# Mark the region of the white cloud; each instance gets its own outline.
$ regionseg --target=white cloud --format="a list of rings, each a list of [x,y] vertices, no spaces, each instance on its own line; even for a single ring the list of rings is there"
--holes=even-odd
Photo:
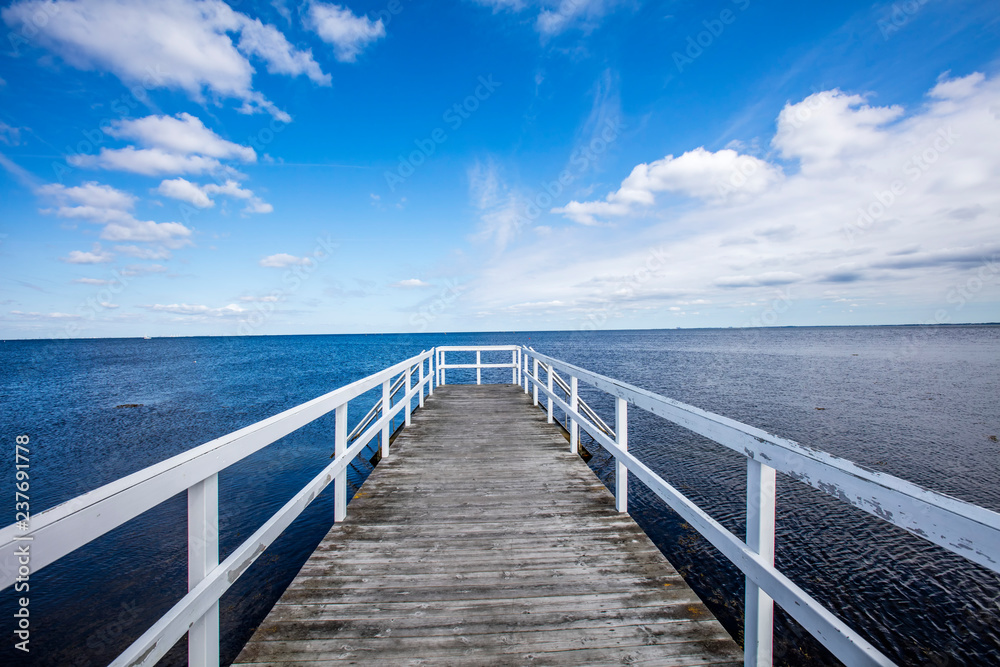
[[[340,5],[313,1],[309,3],[306,25],[314,31],[326,42],[334,46],[335,57],[341,62],[354,62],[359,54],[370,44],[386,35],[386,31],[381,19],[374,21],[367,17],[355,16],[350,9]]]
[[[82,284],[96,286],[100,286],[111,285],[116,281],[109,280],[88,278],[79,278],[71,281],[76,284]]]
[[[206,127],[200,119],[187,113],[180,113],[176,117],[157,115],[134,119],[114,121],[106,132],[113,137],[133,140],[143,147],[161,149],[166,152],[181,155],[190,155],[194,154],[222,159],[238,159],[244,162],[255,162],[257,157],[253,148],[225,140],[212,130]]]
[[[97,243],[94,243],[91,251],[71,251],[68,256],[64,258],[59,258],[64,262],[74,264],[96,264],[109,263],[114,260],[114,255],[102,250],[101,245]]]
[[[724,149],[714,153],[700,147],[675,158],[671,155],[648,164],[638,164],[621,184],[620,189],[608,195],[604,201],[582,202],[572,201],[563,207],[554,208],[553,212],[562,213],[576,222],[586,225],[596,224],[599,218],[621,217],[632,213],[636,206],[649,206],[655,203],[655,194],[661,192],[673,192],[713,202],[719,202],[735,198],[746,198],[761,193],[783,179],[782,169],[753,156],[740,154],[731,149]]]
[[[248,203],[246,207],[243,209],[243,213],[248,213],[265,214],[273,212],[274,209],[272,205],[254,196]]]
[[[477,263],[478,278],[455,307],[455,317],[484,312],[497,319],[483,325],[504,329],[524,325],[561,327],[669,326],[683,312],[691,326],[710,326],[839,322],[933,321],[941,312],[950,322],[994,319],[1000,296],[1000,243],[995,232],[1000,213],[1000,154],[994,148],[1000,144],[1000,78],[977,75],[941,80],[911,109],[874,104],[863,96],[831,89],[773,111],[778,118],[772,158],[694,149],[679,157],[640,164],[607,197],[563,207],[561,213],[587,223],[612,218],[616,227],[562,225],[545,236],[519,236],[515,247]],[[716,198],[717,180],[746,157],[757,167],[739,189]],[[534,317],[504,309],[526,303],[548,304],[552,309]],[[481,193],[504,192],[482,177]],[[956,300],[969,285],[977,286],[962,306]],[[699,302],[699,313],[668,310]],[[776,299],[781,303],[761,320]]]
[[[183,178],[177,178],[163,181],[155,191],[164,196],[189,203],[199,208],[208,208],[214,206],[214,201],[210,199],[201,187]]]
[[[172,255],[166,248],[144,248],[133,245],[115,246],[115,251],[138,259],[149,260],[163,260],[170,259]]]
[[[131,212],[136,200],[134,196],[106,185],[89,182],[81,186],[67,187],[61,184],[50,184],[36,188],[36,194],[53,199],[62,205],[54,209],[42,209],[43,213],[51,213],[63,218],[82,219],[105,226],[101,234],[102,239],[120,242],[156,242],[168,247],[176,248],[190,243],[191,230],[179,223],[173,222],[161,223],[137,220]]]
[[[331,85],[331,75],[323,73],[309,51],[298,51],[292,47],[282,33],[272,26],[263,24],[258,18],[244,23],[238,45],[239,50],[248,55],[255,55],[266,61],[268,73],[296,76],[304,74],[314,82],[326,86]]]
[[[173,222],[161,223],[150,221],[131,220],[127,223],[113,223],[106,225],[100,237],[109,241],[122,242],[142,242],[159,243],[172,248],[176,248],[190,243],[191,231],[180,223]]]
[[[79,69],[109,70],[130,86],[138,84],[148,88],[180,89],[197,101],[204,101],[206,92],[218,98],[234,98],[243,102],[240,111],[248,113],[261,110],[287,121],[289,117],[253,88],[254,68],[247,56],[262,59],[270,72],[295,76],[304,74],[320,85],[329,85],[330,77],[322,72],[309,51],[298,51],[275,29],[234,10],[220,0],[176,0],[169,2],[154,0],[23,0],[1,10],[3,19],[12,29],[28,24],[38,31],[34,39]],[[49,19],[37,26],[32,17],[43,12]],[[240,39],[235,45],[231,35],[239,33]]]
[[[312,264],[312,260],[308,258],[302,258],[286,253],[279,253],[263,258],[259,262],[260,266],[272,268],[285,268],[297,265],[308,265]]]
[[[102,209],[128,210],[133,207],[136,199],[133,195],[106,185],[95,182],[87,182],[80,186],[69,187],[56,183],[45,185],[37,189],[38,194],[72,202],[84,206]]]
[[[977,87],[986,79],[982,73],[976,72],[964,77],[948,80],[946,72],[939,80],[938,84],[929,92],[929,96],[934,98],[943,99],[959,100],[969,97],[975,93]]]
[[[252,190],[240,187],[239,183],[231,179],[221,184],[208,184],[201,186],[181,178],[169,180],[164,180],[156,190],[160,194],[171,198],[190,203],[199,208],[206,208],[214,206],[215,202],[208,195],[220,195],[248,201],[243,211],[245,213],[268,213],[273,212],[273,206],[255,195]]]
[[[390,287],[407,289],[431,287],[431,284],[416,278],[411,278],[398,281],[389,285]]]
[[[157,148],[147,149],[138,149],[132,146],[119,149],[102,148],[98,155],[89,155],[81,154],[68,156],[67,160],[71,165],[83,168],[95,168],[131,172],[149,176],[156,176],[170,174],[204,174],[222,170],[222,165],[218,159],[196,155],[180,155]]]
[[[869,155],[878,151],[886,145],[891,135],[883,130],[883,126],[899,118],[904,113],[900,106],[870,107],[862,95],[848,95],[836,89],[811,95],[798,104],[787,104],[778,116],[778,128],[772,144],[784,158],[799,160],[804,173],[842,168],[846,162],[860,155]]]
[[[218,194],[241,199],[249,199],[253,197],[253,191],[241,188],[237,182],[232,180],[228,180],[223,184],[208,184],[202,189],[208,194]]]

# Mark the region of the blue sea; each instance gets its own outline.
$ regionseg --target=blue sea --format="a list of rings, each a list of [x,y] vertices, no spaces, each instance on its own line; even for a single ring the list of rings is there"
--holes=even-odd
[[[941,326],[303,336],[14,341],[0,342],[1,433],[10,456],[2,482],[9,502],[7,523],[14,522],[14,440],[20,434],[30,435],[31,508],[34,513],[313,398],[436,345],[523,344],[567,361],[1000,512],[1000,326]],[[776,565],[899,664],[1000,665],[1000,576],[779,474]],[[11,631],[3,630],[2,664],[105,666],[186,593],[186,500],[183,493],[30,577],[31,654],[14,651]],[[332,415],[327,415],[224,471],[220,476],[220,531],[223,558],[327,464],[334,449]],[[742,456],[640,410],[630,412],[630,450],[737,535],[745,531],[745,461]],[[332,489],[325,491],[222,598],[222,657],[231,662],[332,523]],[[638,482],[631,483],[630,512],[731,633],[741,640],[743,579],[711,546]],[[776,665],[837,664],[822,647],[779,611],[776,627]],[[614,473],[609,456],[584,436],[594,473],[610,485]],[[17,596],[9,588],[0,595],[0,624],[12,631]],[[606,395],[584,388],[582,396],[611,423],[614,405]],[[373,469],[365,455],[350,468],[348,498]],[[374,392],[351,404],[350,427],[360,419],[376,398]],[[160,664],[184,665],[186,649],[183,640]],[[485,380],[510,382],[510,373],[494,371]],[[453,371],[448,382],[464,380]]]

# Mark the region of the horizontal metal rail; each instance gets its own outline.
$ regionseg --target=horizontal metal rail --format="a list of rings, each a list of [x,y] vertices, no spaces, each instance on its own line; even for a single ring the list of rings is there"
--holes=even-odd
[[[17,547],[30,543],[32,573],[183,491],[188,490],[189,592],[111,664],[126,667],[153,666],[183,635],[189,634],[189,664],[195,666],[218,665],[218,600],[274,540],[331,481],[335,481],[334,522],[342,521],[346,514],[346,468],[374,436],[383,433],[383,455],[388,454],[387,429],[391,420],[402,411],[409,425],[412,400],[418,397],[422,406],[425,387],[433,393],[435,353],[432,349],[312,400],[132,474],[34,516],[26,534],[15,523],[0,530],[0,590],[13,584],[17,575]],[[336,458],[223,562],[218,564],[217,473],[330,411],[335,411]],[[400,372],[408,388],[403,400],[390,408],[347,447],[347,411],[349,401],[382,384],[386,389],[389,381]],[[419,370],[419,380],[411,387],[409,381],[415,368]],[[430,372],[424,374],[425,361]]]
[[[366,415],[348,435],[348,444],[354,442],[357,438],[369,424],[377,418],[382,408],[382,400],[380,397]],[[392,385],[389,394],[391,400],[402,388],[406,379],[404,372]]]
[[[512,373],[511,384],[521,384],[520,366],[521,356],[521,347],[516,345],[490,345],[486,346],[440,346],[436,348],[436,359],[437,385],[446,385],[446,370],[451,369],[476,369],[476,385],[482,384],[482,369],[495,369],[510,368]],[[476,352],[476,363],[447,363],[447,352]],[[502,352],[508,350],[511,354],[511,361],[502,363],[483,363],[481,357],[482,352]]]
[[[529,382],[576,424],[588,431],[629,472],[637,476],[737,566],[747,576],[746,664],[770,664],[771,599],[781,606],[838,657],[849,665],[886,665],[892,662],[773,566],[774,470],[779,471],[990,569],[1000,573],[1000,514],[930,490],[892,476],[864,469],[851,462],[712,413],[664,397],[525,348],[525,389]],[[621,446],[622,435],[613,440],[599,426],[569,404],[577,400],[576,391],[568,404],[551,389],[556,368],[574,380],[581,380],[614,396],[623,409],[629,403],[680,425],[736,451],[748,458],[748,542],[735,536]],[[543,382],[538,372],[532,374],[526,365],[529,357],[554,374]],[[627,488],[617,485],[617,492],[627,494]]]
[[[615,438],[615,433],[587,403],[582,398],[577,397],[579,412],[598,428],[611,438]],[[572,392],[570,386],[557,372],[553,371],[553,378],[555,383],[568,395]]]
[[[593,409],[581,397],[577,398],[579,411],[606,434],[612,438],[615,438],[615,433]],[[553,370],[552,372],[554,381],[568,396],[571,392],[571,387],[558,373]],[[533,347],[526,348],[533,352]],[[550,369],[546,366],[546,373]]]

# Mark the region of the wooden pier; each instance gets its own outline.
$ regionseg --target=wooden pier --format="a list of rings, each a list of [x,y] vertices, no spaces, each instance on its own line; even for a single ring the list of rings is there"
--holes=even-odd
[[[742,665],[743,652],[628,514],[616,512],[614,498],[577,454],[571,454],[562,433],[517,385],[446,385],[438,388],[391,446],[391,457],[383,459],[350,504],[346,520],[332,528],[238,657],[235,664],[494,665],[601,665],[605,664]]]
[[[187,593],[111,662],[110,667],[152,667],[186,635],[190,667],[220,666],[219,600],[318,495],[333,483],[333,527],[238,657],[236,664],[365,665],[742,664],[755,667],[772,664],[774,607],[778,606],[844,663],[853,666],[890,667],[894,661],[774,566],[777,472],[1000,574],[1000,514],[939,493],[522,346],[437,346],[268,418],[202,444],[32,516],[30,530],[17,522],[0,530],[0,589],[13,586],[24,569],[25,541],[30,541],[32,574],[181,493],[187,493]],[[335,458],[222,560],[219,551],[219,473],[318,418],[332,414]],[[629,451],[629,410],[644,410],[746,457],[746,538],[734,534]],[[742,651],[625,512],[630,483],[642,483],[743,573],[745,585]],[[615,458],[615,490],[609,493],[574,452],[581,431]],[[347,510],[347,467],[373,443],[384,457]],[[615,416],[608,424],[580,397],[580,383],[614,398]],[[347,429],[350,402],[370,399],[380,387],[381,395],[351,432]],[[477,385],[448,384],[449,370],[459,379],[473,371]],[[552,418],[561,412],[570,430],[569,445]],[[390,432],[398,419],[406,426],[390,448]],[[502,376],[510,371],[510,385],[479,383]]]

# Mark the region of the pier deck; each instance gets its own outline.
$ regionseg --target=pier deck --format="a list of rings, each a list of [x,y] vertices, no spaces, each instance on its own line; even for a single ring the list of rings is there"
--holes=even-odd
[[[660,665],[742,665],[742,651],[632,519],[616,511],[613,497],[579,457],[570,453],[564,436],[518,387],[511,385],[447,385],[437,388],[392,445],[391,456],[380,463],[350,504],[347,519],[332,528],[236,659],[236,664],[495,665],[589,665],[642,663]]]

